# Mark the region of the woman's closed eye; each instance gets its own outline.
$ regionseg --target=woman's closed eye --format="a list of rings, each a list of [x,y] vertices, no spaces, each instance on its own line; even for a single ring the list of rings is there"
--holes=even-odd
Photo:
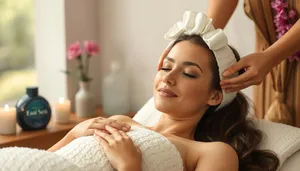
[[[189,74],[185,72],[183,72],[183,75],[187,76],[185,77],[193,78],[197,78],[195,75]],[[163,67],[160,69],[164,71],[168,71],[173,70],[171,68]]]
[[[192,78],[198,78],[194,75],[186,73],[182,73],[186,76]]]
[[[170,68],[162,67],[161,70],[166,71],[170,71],[172,69]]]

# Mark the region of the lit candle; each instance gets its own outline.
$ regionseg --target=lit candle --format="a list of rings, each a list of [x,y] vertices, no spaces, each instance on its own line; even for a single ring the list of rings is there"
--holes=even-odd
[[[14,107],[9,107],[9,105],[5,105],[4,109],[2,106],[0,109],[0,134],[12,134],[16,133],[16,108]]]
[[[67,123],[69,122],[69,118],[71,113],[71,105],[70,100],[67,100],[63,98],[59,98],[59,100],[55,103],[54,112],[54,121],[57,123]]]

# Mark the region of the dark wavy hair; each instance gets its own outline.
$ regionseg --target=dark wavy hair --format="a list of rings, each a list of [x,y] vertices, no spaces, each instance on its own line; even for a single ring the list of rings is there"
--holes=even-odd
[[[249,104],[245,96],[240,92],[238,92],[236,98],[228,105],[216,111],[217,106],[210,106],[197,125],[194,137],[196,141],[208,142],[219,141],[229,144],[237,153],[239,160],[239,171],[275,171],[279,165],[279,160],[274,152],[266,150],[259,150],[258,147],[262,138],[262,132],[255,128],[251,120],[246,116],[249,112]],[[221,91],[218,66],[213,53],[199,35],[183,35],[176,40],[173,44],[173,46],[177,43],[183,41],[187,41],[205,48],[211,53],[212,58],[211,65],[213,76],[211,84],[214,89]],[[232,50],[237,60],[240,60],[240,57],[236,50],[231,47]],[[240,70],[239,74],[244,73],[244,70]]]

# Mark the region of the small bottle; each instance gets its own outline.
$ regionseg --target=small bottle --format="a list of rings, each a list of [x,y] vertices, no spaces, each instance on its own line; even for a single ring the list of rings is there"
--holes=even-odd
[[[49,104],[47,100],[44,98],[38,95],[38,87],[29,87],[27,88],[26,89],[26,95],[25,95],[18,101],[16,105],[17,115],[17,121],[20,126],[21,126],[23,130],[37,130],[45,128],[49,122],[51,117],[51,109]]]
[[[120,64],[117,60],[112,61],[112,62],[110,66],[110,70],[111,70],[110,74],[104,78],[103,85],[103,92],[102,90],[103,98],[102,97],[103,108],[104,114],[108,115],[127,114],[128,114],[130,109],[129,102],[129,85],[127,73],[122,68]]]

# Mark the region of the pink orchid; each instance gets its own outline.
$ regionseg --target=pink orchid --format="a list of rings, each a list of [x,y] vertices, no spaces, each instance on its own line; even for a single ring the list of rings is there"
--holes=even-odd
[[[288,7],[288,3],[286,2],[284,2],[280,0],[275,0],[275,1],[271,3],[271,7],[277,11],[281,10]]]
[[[271,7],[274,9],[275,13],[274,19],[274,23],[276,27],[276,31],[277,35],[276,34],[277,39],[280,39],[284,34],[290,30],[295,22],[293,21],[289,21],[289,19],[295,20],[293,19],[296,17],[296,13],[294,10],[290,10],[287,15],[286,11],[288,7],[288,3],[283,1],[284,0],[276,0],[271,3]],[[292,62],[295,60],[299,62],[300,60],[300,51],[299,51],[294,54],[288,57],[288,59],[291,63]],[[291,22],[293,23],[290,23]]]
[[[300,61],[300,53],[298,52],[288,57],[289,61],[292,62],[295,60],[298,62]]]
[[[294,19],[296,15],[296,12],[294,10],[290,10],[288,15],[290,19]]]
[[[290,30],[293,26],[292,24],[288,24],[287,26],[286,24],[286,31]]]
[[[98,45],[96,45],[98,44],[92,41],[84,41],[84,50],[87,54],[91,56],[95,56],[98,52],[99,54],[100,49]]]
[[[78,58],[81,54],[81,50],[79,41],[78,41],[74,43],[69,46],[67,54],[68,54],[68,59],[70,60]]]

